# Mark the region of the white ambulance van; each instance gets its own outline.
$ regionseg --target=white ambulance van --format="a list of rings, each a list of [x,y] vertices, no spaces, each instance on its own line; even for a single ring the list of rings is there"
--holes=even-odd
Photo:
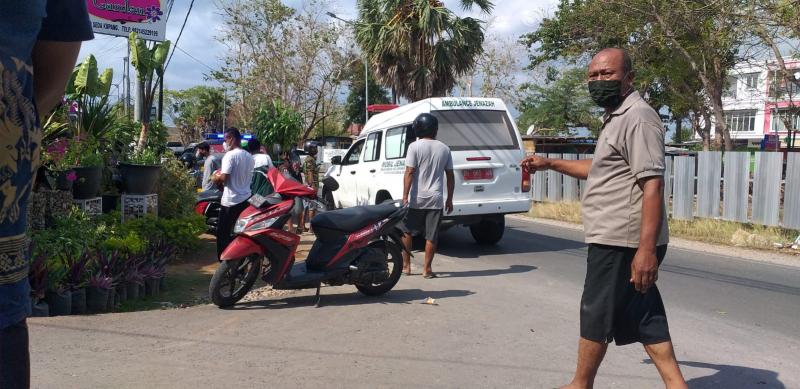
[[[505,228],[504,214],[528,212],[530,205],[530,175],[524,175],[519,163],[524,157],[522,140],[508,111],[502,100],[491,98],[431,98],[396,108],[371,117],[358,138],[343,157],[335,157],[328,173],[338,184],[338,190],[325,193],[328,202],[340,207],[382,203],[388,199],[402,199],[406,150],[415,139],[411,124],[419,114],[429,113],[437,117],[439,125],[437,138],[451,148],[455,176],[454,211],[449,215],[443,215],[442,228],[463,225],[468,226],[475,240],[483,244],[495,244],[502,238]]]

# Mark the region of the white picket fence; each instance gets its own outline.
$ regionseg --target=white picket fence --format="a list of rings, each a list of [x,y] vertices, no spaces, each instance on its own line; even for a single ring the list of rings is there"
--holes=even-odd
[[[784,175],[783,154],[775,152],[755,152],[754,172],[750,172],[751,152],[698,152],[697,156],[666,157],[667,173],[665,177],[665,202],[669,216],[676,219],[689,220],[695,218],[712,218],[796,229],[800,229],[800,153],[789,153]],[[547,202],[578,201],[584,189],[584,182],[553,171],[533,173],[531,194],[534,201]],[[575,159],[592,158],[592,155],[566,154],[536,154],[550,158]]]

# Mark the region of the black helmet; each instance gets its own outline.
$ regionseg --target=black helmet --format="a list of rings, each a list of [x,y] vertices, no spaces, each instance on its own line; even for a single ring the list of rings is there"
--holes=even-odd
[[[436,117],[428,113],[421,114],[414,120],[413,125],[414,134],[419,138],[435,138],[437,134],[438,130],[438,121]]]
[[[316,155],[318,151],[318,142],[314,141],[307,141],[304,146],[304,149],[308,154],[312,155]]]

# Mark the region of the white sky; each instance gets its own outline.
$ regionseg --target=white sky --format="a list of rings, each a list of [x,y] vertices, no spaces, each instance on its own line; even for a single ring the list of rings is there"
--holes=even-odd
[[[178,46],[190,55],[176,49],[165,76],[165,89],[183,89],[198,85],[213,83],[206,81],[204,75],[210,72],[209,67],[216,68],[221,64],[224,48],[215,38],[221,26],[220,16],[212,0],[197,0],[194,4]],[[521,34],[533,31],[544,16],[552,14],[558,0],[495,0],[495,9],[489,17],[477,16],[485,20],[492,19],[489,33],[496,36],[517,39]],[[79,62],[89,54],[94,54],[101,70],[110,67],[114,68],[114,83],[121,84],[122,80],[123,59],[127,52],[127,38],[97,34],[94,41],[84,42],[79,58]],[[167,28],[166,36],[174,43],[189,6],[190,0],[175,0]],[[329,0],[329,9],[344,19],[354,19],[357,15],[355,0]],[[460,15],[465,15],[458,0],[443,0],[446,5]],[[286,5],[297,7],[302,6],[303,0],[285,0]],[[527,59],[527,53],[521,51],[520,58]],[[112,87],[112,95],[117,94],[117,89]],[[136,71],[131,70],[133,78]]]

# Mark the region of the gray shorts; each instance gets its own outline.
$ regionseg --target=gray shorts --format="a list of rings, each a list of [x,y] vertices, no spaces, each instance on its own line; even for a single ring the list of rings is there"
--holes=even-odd
[[[438,243],[438,235],[442,214],[442,209],[420,209],[410,208],[403,222],[400,224],[400,228],[403,232],[414,236],[423,235],[426,240],[434,243]]]

